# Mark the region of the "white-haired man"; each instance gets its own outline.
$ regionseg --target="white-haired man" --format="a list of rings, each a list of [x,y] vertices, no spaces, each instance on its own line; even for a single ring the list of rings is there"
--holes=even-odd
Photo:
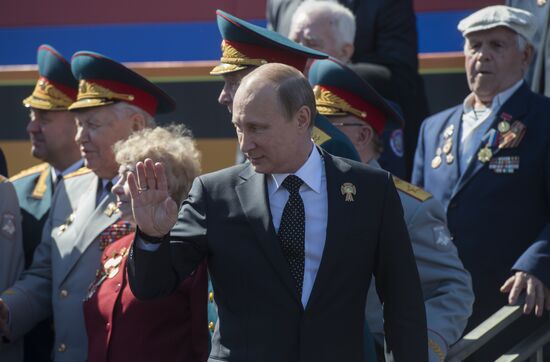
[[[536,26],[532,15],[525,11],[504,6],[493,6],[482,9],[462,20],[458,27],[465,38],[464,54],[467,80],[471,91],[462,104],[432,116],[423,123],[416,153],[413,182],[424,188],[442,202],[447,211],[448,225],[465,267],[471,272],[476,299],[467,330],[476,326],[506,303],[506,298],[500,292],[509,293],[508,302],[514,303],[522,291],[526,290],[526,299],[523,310],[525,314],[542,315],[545,308],[550,308],[550,200],[549,194],[550,154],[550,125],[544,117],[550,112],[550,100],[531,92],[523,78],[532,58],[533,50],[530,41]],[[539,322],[536,317],[525,317],[496,342],[480,355],[480,361],[493,360],[499,353],[503,353],[520,338],[533,331],[533,325]]]

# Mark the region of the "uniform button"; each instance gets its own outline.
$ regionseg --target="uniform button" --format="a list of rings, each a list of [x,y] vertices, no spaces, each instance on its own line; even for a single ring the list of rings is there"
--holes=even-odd
[[[58,349],[59,352],[65,352],[67,349],[66,345],[64,343],[60,343],[62,344],[59,344]]]
[[[214,294],[213,292],[209,292],[209,293],[208,297],[210,302],[213,302],[214,300]]]
[[[68,295],[69,294],[67,290],[63,289],[62,291],[61,289],[60,296],[62,298],[66,298]]]
[[[106,323],[105,330],[108,331],[110,330],[110,325],[111,327],[110,323]]]
[[[210,331],[214,331],[215,325],[213,321],[210,321],[208,325],[208,327]]]

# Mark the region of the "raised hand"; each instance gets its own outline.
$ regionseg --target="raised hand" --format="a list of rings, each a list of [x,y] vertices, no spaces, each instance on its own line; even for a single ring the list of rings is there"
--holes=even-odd
[[[178,205],[169,195],[166,175],[162,163],[153,163],[152,159],[147,159],[143,162],[137,162],[136,167],[137,177],[134,173],[130,172],[127,179],[132,201],[132,209],[135,221],[142,232],[153,237],[161,237],[169,233],[169,232],[176,222],[178,214]]]
[[[523,271],[518,271],[501,286],[500,291],[504,293],[509,293],[509,304],[515,304],[522,291],[525,290],[526,294],[525,303],[523,309],[523,314],[530,314],[534,308],[536,316],[542,316],[544,309],[550,310],[550,290],[536,277]]]

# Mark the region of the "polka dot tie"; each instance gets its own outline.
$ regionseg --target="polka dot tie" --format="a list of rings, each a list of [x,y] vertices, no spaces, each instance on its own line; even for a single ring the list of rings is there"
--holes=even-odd
[[[283,253],[289,263],[291,274],[295,280],[297,289],[300,297],[302,293],[305,259],[305,214],[303,201],[299,193],[299,190],[304,181],[294,175],[288,175],[281,185],[290,193],[287,203],[284,208],[278,233],[279,241],[280,241]]]

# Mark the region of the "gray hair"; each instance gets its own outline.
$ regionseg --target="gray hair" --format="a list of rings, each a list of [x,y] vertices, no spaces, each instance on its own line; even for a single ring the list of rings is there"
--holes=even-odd
[[[150,128],[155,127],[156,123],[153,116],[139,107],[133,105],[126,102],[121,101],[114,104],[112,108],[115,112],[117,116],[123,118],[128,117],[133,114],[140,114],[144,117],[145,121],[145,127]]]
[[[172,125],[165,127],[146,128],[130,135],[128,139],[119,141],[114,146],[115,157],[118,164],[134,169],[137,162],[149,158],[156,162],[162,162],[165,169],[170,196],[179,203],[186,198],[193,180],[200,172],[200,154],[189,130],[183,125]]]
[[[534,48],[534,44],[530,43],[524,36],[516,32],[517,48],[520,52],[524,52],[528,45]],[[468,44],[469,42],[467,35],[464,39],[464,45],[463,49],[464,53],[466,53]]]
[[[337,30],[337,38],[344,43],[354,44],[356,29],[355,16],[349,9],[333,0],[306,0],[298,6],[292,18],[291,24],[296,22],[300,17],[311,17],[317,15],[322,15],[330,19],[330,24]]]

